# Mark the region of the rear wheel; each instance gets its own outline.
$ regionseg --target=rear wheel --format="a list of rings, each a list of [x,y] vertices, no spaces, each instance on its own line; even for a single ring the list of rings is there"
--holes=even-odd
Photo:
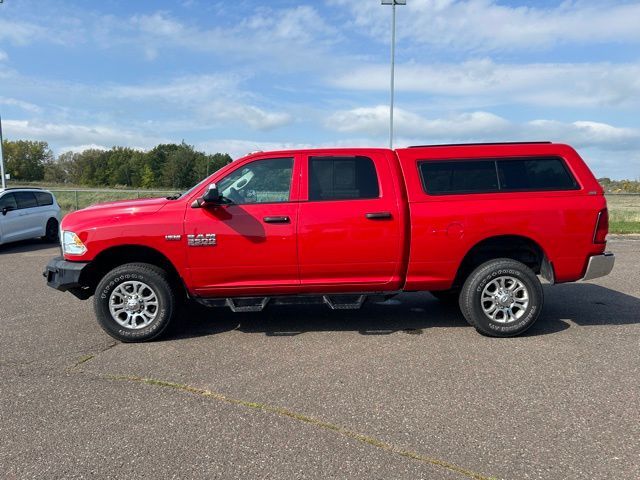
[[[45,229],[45,233],[44,240],[51,243],[56,243],[59,239],[59,225],[57,219],[51,217],[47,222]]]
[[[499,337],[505,337],[518,335],[530,328],[537,319],[543,306],[543,291],[539,280],[533,271],[528,267],[520,262],[510,259],[503,258],[489,261],[479,266],[469,275],[462,289],[459,302],[462,313],[469,323],[475,326],[476,330],[485,335]]]
[[[97,286],[94,298],[94,308],[99,324],[112,337],[123,342],[141,342],[150,340],[162,334],[169,325],[174,315],[175,307],[175,294],[165,271],[153,265],[141,263],[131,263],[117,267],[105,275]]]

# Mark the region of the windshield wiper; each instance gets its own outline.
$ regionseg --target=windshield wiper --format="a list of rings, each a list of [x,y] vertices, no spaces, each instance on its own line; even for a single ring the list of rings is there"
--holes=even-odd
[[[182,193],[176,193],[166,197],[166,199],[171,200],[176,200],[182,196]]]

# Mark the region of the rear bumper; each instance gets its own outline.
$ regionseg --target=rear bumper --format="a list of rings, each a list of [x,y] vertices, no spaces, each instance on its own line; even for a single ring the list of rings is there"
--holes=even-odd
[[[584,281],[608,275],[612,271],[615,261],[615,257],[613,253],[609,252],[606,252],[600,255],[590,256],[585,274],[581,280]]]
[[[89,264],[81,262],[70,262],[63,259],[63,257],[55,257],[46,265],[43,275],[47,280],[47,285],[61,291],[67,291],[81,288],[80,279],[83,269]]]

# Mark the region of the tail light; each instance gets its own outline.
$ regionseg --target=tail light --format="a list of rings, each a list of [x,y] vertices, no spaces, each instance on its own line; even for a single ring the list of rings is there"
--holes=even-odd
[[[601,210],[598,214],[594,235],[593,243],[598,244],[605,244],[609,226],[609,222],[608,209],[606,208]]]

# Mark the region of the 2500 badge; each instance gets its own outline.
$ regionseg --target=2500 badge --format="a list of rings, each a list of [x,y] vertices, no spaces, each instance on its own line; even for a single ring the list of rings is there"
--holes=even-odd
[[[187,245],[192,247],[203,246],[214,246],[217,244],[216,235],[214,234],[199,234],[195,235],[190,233],[187,237]]]

